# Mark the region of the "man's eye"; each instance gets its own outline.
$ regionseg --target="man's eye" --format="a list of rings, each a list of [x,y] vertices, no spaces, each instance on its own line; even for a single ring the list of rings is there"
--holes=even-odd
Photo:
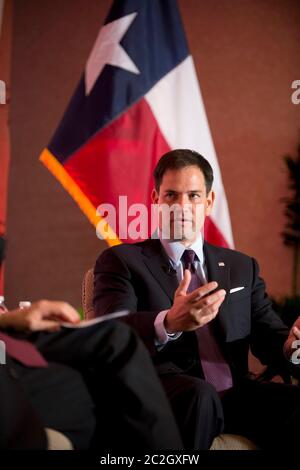
[[[200,195],[196,193],[192,193],[191,195],[190,193],[190,199],[191,199],[195,200],[200,198]]]

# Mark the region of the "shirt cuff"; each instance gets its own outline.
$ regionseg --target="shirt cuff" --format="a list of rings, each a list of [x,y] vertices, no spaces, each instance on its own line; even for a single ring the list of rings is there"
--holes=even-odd
[[[155,346],[160,347],[164,346],[166,344],[170,341],[176,340],[177,339],[181,336],[182,332],[179,332],[171,334],[167,333],[167,332],[164,325],[164,321],[167,314],[169,310],[164,310],[159,313],[156,317],[154,322],[154,326],[156,335],[155,340]]]

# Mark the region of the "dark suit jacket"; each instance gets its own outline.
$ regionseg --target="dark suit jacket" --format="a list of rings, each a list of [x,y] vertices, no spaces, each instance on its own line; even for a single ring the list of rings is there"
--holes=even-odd
[[[7,357],[7,365],[0,365],[0,394],[1,398],[0,407],[0,449],[47,449],[47,442],[44,427],[41,421],[29,400],[28,397],[20,385],[16,370],[16,365],[15,361]],[[21,366],[18,366],[18,371],[20,370]]]
[[[116,246],[106,250],[99,257],[95,266],[94,304],[96,315],[101,315],[122,309],[127,309],[134,313],[126,319],[138,332],[145,342],[157,363],[173,362],[181,368],[187,370],[200,363],[199,358],[195,332],[183,333],[178,340],[170,342],[159,352],[155,351],[154,340],[155,336],[154,323],[155,317],[160,311],[170,308],[173,302],[174,293],[178,285],[176,274],[172,272],[168,258],[159,240],[151,239],[144,242]],[[283,346],[288,334],[288,329],[272,309],[270,301],[265,291],[264,281],[259,277],[259,267],[254,259],[234,250],[226,249],[204,243],[204,251],[209,281],[217,281],[220,288],[224,288],[227,294],[217,317],[213,323],[217,337],[231,367],[235,379],[248,373],[248,352],[250,344],[253,353],[265,364],[281,367],[285,365]],[[231,288],[245,286],[242,290],[229,294]]]

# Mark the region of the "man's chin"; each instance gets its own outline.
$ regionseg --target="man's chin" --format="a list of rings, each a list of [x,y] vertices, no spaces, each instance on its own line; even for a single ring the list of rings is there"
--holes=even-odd
[[[179,223],[175,224],[171,223],[171,226],[160,229],[161,237],[166,240],[182,242],[191,244],[199,237],[200,233],[199,231],[194,231],[194,227],[192,222],[188,221],[188,222]]]
[[[171,240],[176,241],[187,243],[192,243],[197,239],[198,235],[198,234],[193,231],[189,230],[190,231],[184,230],[183,231],[175,232],[171,233]]]

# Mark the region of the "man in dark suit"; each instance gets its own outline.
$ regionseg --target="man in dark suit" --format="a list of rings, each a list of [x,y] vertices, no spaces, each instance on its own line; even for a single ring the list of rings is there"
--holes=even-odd
[[[128,451],[132,450],[182,449],[182,444],[173,415],[146,349],[133,331],[122,323],[110,321],[77,329],[59,327],[62,320],[74,324],[79,323],[79,316],[71,306],[63,302],[40,301],[26,309],[7,312],[0,315],[0,347],[6,349],[6,362],[1,351],[0,378],[0,449],[45,449],[47,445],[45,428],[52,428],[65,434],[71,441],[75,449],[120,450]]]
[[[144,340],[151,353],[172,406],[186,446],[193,449],[209,448],[214,436],[223,431],[246,435],[264,449],[275,445],[290,446],[299,439],[300,399],[300,388],[282,384],[253,382],[248,377],[248,347],[264,363],[280,369],[287,369],[293,343],[300,335],[300,322],[289,331],[272,309],[257,263],[254,259],[236,251],[213,246],[203,241],[204,218],[210,214],[215,196],[212,189],[213,173],[211,166],[201,155],[189,150],[174,150],[164,155],[158,163],[154,173],[155,185],[152,196],[153,202],[160,207],[158,237],[130,245],[121,245],[108,249],[99,256],[95,268],[94,306],[97,316],[121,309],[129,309],[132,313],[128,320]]]

